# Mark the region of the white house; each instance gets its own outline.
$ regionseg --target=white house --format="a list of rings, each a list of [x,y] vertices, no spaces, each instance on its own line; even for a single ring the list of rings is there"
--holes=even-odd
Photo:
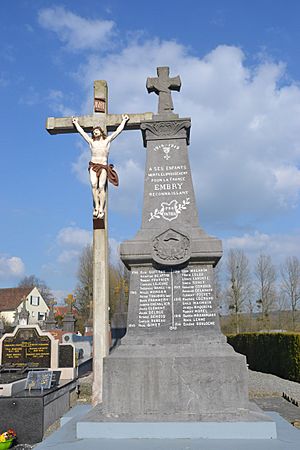
[[[29,313],[29,324],[36,324],[46,318],[46,314],[49,312],[49,308],[43,298],[37,287],[20,287],[18,288],[10,288],[0,289],[0,317],[8,324],[13,324],[15,319],[16,312],[20,312],[22,308],[24,298],[26,298],[26,308]]]

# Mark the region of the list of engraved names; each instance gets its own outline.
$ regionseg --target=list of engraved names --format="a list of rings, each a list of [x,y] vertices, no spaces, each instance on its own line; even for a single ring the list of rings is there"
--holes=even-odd
[[[129,327],[149,328],[166,327],[171,330],[176,330],[181,327],[207,326],[211,326],[215,325],[215,318],[216,314],[213,309],[213,290],[211,282],[210,269],[206,266],[192,266],[188,268],[180,270],[158,270],[151,268],[143,268],[132,271],[132,276],[138,277],[138,282],[139,290],[135,291],[130,291],[130,294],[138,304],[138,315],[136,323],[130,323]]]

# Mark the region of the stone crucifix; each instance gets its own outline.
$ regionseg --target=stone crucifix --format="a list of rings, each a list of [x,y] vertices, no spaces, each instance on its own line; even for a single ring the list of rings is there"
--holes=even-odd
[[[92,401],[93,405],[100,403],[102,399],[103,358],[108,355],[109,345],[109,332],[108,311],[109,311],[108,260],[107,214],[103,217],[103,207],[99,215],[94,210],[93,223],[93,378]],[[113,135],[115,131],[130,130],[139,130],[142,122],[152,120],[153,113],[149,112],[138,114],[128,114],[128,119],[118,114],[108,114],[108,88],[106,80],[96,80],[94,83],[94,114],[77,117],[74,122],[74,117],[66,117],[60,118],[48,117],[46,124],[46,129],[51,134],[61,134],[81,132],[81,134],[91,132],[96,128],[98,128],[99,133],[103,132],[107,137],[110,131]],[[102,164],[100,160],[95,162]],[[93,139],[88,136],[91,141]]]
[[[159,97],[158,110],[158,114],[172,114],[173,108],[174,110],[171,94],[172,90],[176,91],[180,91],[181,85],[181,81],[179,76],[169,78],[169,67],[157,67],[157,78],[147,78],[146,87],[149,93],[155,92]]]
[[[107,114],[108,94],[107,83],[103,80],[98,80],[94,82],[94,114],[86,116],[77,117],[55,118],[51,117],[47,119],[46,129],[51,134],[79,132],[89,145],[91,153],[91,160],[89,166],[89,172],[94,204],[93,217],[100,219],[104,218],[104,214],[106,199],[106,191],[107,179],[116,186],[118,185],[118,176],[112,165],[108,164],[108,157],[111,142],[122,132],[126,124],[126,129],[139,129],[140,121],[152,119],[152,113],[124,115]],[[108,136],[108,131],[114,132]],[[91,137],[87,132],[93,132]]]

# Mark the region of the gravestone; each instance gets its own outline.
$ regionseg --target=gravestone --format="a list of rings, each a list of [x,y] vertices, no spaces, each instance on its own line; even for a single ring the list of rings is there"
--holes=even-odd
[[[147,155],[144,186],[144,198],[141,227],[134,239],[120,244],[121,259],[130,271],[130,283],[127,333],[118,347],[104,361],[103,405],[95,408],[77,428],[77,437],[84,438],[94,430],[93,437],[109,437],[106,430],[106,422],[127,423],[126,432],[123,427],[110,428],[111,434],[125,433],[127,437],[159,437],[186,436],[186,421],[196,425],[191,434],[195,437],[209,437],[209,431],[200,426],[201,422],[225,423],[230,424],[223,436],[240,437],[255,433],[257,422],[262,421],[266,438],[275,437],[277,432],[273,423],[259,411],[252,411],[248,398],[248,376],[245,356],[234,352],[220,329],[218,313],[219,306],[214,292],[213,269],[222,256],[221,240],[210,236],[199,226],[197,210],[188,155],[191,122],[190,118],[180,118],[173,111],[171,90],[180,90],[180,77],[169,78],[169,68],[158,68],[158,78],[150,78],[147,82],[148,91],[159,95],[159,110],[152,120],[143,122],[141,128]],[[233,422],[250,423],[244,435],[231,427]],[[217,428],[212,428],[211,438],[217,433]],[[175,422],[177,427],[169,425]]]
[[[75,349],[74,345],[70,344],[61,344],[59,347],[59,352],[58,356],[59,366],[61,368],[71,368],[75,367]]]
[[[48,369],[52,370],[61,369],[61,379],[74,379],[76,375],[75,348],[72,343],[68,344],[66,349],[66,344],[61,344],[54,338],[50,332],[42,332],[38,325],[29,325],[25,326],[18,326],[13,333],[4,335],[0,341],[0,366],[9,369],[36,369],[34,370]],[[0,377],[0,386],[1,384],[1,375]]]
[[[39,333],[37,327],[27,327],[25,328],[19,327],[13,335],[7,336],[2,340],[1,365],[8,365],[11,367],[20,368],[25,367],[38,369],[51,367],[51,339],[49,336]]]
[[[4,335],[0,340],[0,363],[1,367],[0,374],[0,429],[6,429],[8,425],[17,431],[18,443],[35,443],[41,440],[47,428],[70,408],[71,393],[75,390],[76,384],[75,350],[72,344],[67,344],[67,353],[65,349],[66,345],[61,344],[49,333],[41,331],[38,325],[29,325],[25,326],[18,326],[13,333]],[[26,379],[28,375],[27,390],[26,388]],[[58,364],[62,364],[61,369]]]

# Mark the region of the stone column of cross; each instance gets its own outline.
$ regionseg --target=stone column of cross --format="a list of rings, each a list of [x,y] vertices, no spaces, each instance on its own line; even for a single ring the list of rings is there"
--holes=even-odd
[[[103,219],[93,219],[93,384],[92,403],[95,405],[102,401],[103,358],[108,355],[109,349],[109,313],[108,256],[107,213]],[[108,88],[106,80],[96,80],[94,83],[94,112],[90,115],[79,116],[78,121],[81,127],[87,132],[91,132],[95,126],[100,126],[105,133],[116,130],[118,126],[122,121],[122,114],[108,114]],[[51,134],[57,134],[76,133],[77,131],[72,122],[72,117],[63,117],[61,118],[49,117],[46,123],[46,129]],[[128,114],[129,118],[124,130],[138,130],[143,121],[152,120],[153,113],[147,112],[139,114]],[[108,209],[108,203],[106,200],[106,212]]]

